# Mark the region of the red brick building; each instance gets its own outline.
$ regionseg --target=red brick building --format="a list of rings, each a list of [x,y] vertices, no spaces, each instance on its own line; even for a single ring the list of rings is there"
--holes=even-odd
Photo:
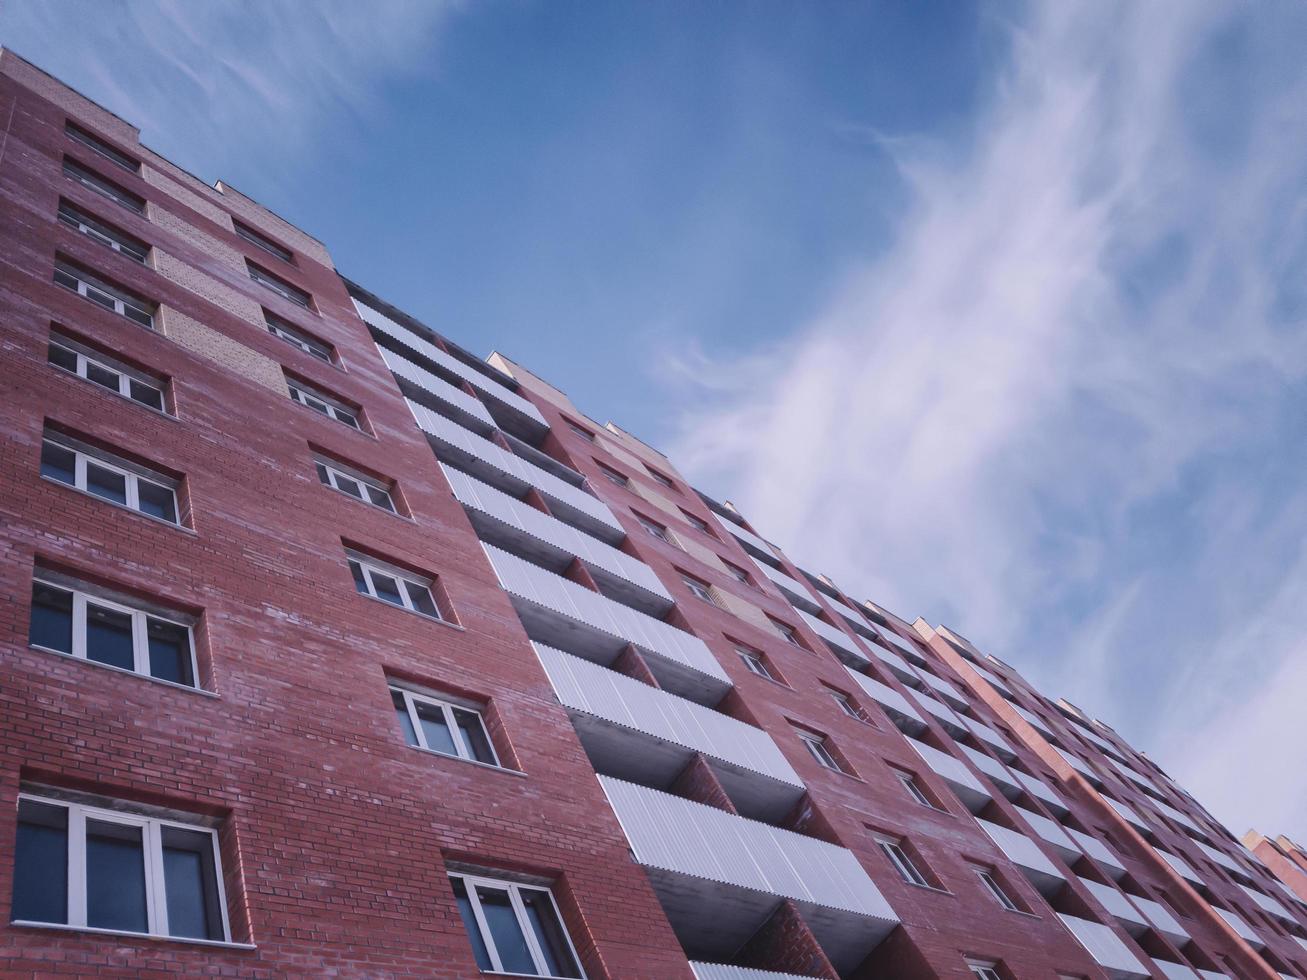
[[[1307,977],[1307,907],[1152,762],[1066,702],[1051,702],[952,630],[906,621],[795,565],[739,513],[689,485],[670,460],[616,426],[587,419],[561,391],[500,355],[483,360],[337,273],[324,245],[222,182],[210,186],[149,151],[131,125],[6,51],[0,58],[0,309],[4,609],[0,623],[0,965],[2,975],[474,977],[485,974],[602,978],[896,978]]]
[[[1250,829],[1242,839],[1245,846],[1288,888],[1302,901],[1307,902],[1307,850],[1284,834],[1272,839]]]

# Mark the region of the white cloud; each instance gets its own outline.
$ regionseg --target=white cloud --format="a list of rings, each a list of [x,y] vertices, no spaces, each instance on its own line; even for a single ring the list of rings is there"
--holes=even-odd
[[[946,622],[1130,734],[1162,741],[1192,781],[1210,786],[1218,772],[1247,815],[1288,822],[1307,780],[1276,794],[1263,793],[1231,763],[1204,764],[1169,734],[1204,724],[1224,732],[1223,755],[1253,751],[1271,723],[1234,729],[1255,705],[1306,693],[1292,642],[1257,646],[1264,669],[1206,699],[1203,715],[1181,697],[1183,665],[1218,671],[1254,652],[1236,624],[1272,610],[1266,583],[1286,560],[1276,535],[1306,525],[1307,499],[1293,481],[1262,482],[1276,464],[1275,440],[1307,370],[1300,320],[1285,312],[1286,284],[1304,272],[1301,185],[1307,161],[1307,73],[1288,52],[1286,25],[1217,3],[1115,4],[1035,4],[1032,22],[1014,35],[1010,64],[979,127],[974,151],[961,164],[929,164],[908,145],[898,161],[915,199],[891,251],[849,278],[819,317],[783,344],[737,363],[700,355],[669,366],[691,402],[669,453],[709,491],[733,495],[751,521],[801,561],[901,613]],[[1229,81],[1242,73],[1253,79],[1241,94]]]

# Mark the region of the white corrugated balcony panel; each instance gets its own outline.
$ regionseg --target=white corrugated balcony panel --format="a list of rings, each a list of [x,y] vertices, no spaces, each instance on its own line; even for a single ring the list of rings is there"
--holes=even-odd
[[[1195,845],[1210,859],[1227,870],[1242,876],[1248,876],[1248,872],[1236,861],[1223,851],[1199,841],[1194,841]]]
[[[570,654],[536,643],[535,650],[563,707],[567,708],[588,755],[598,771],[647,785],[671,785],[696,752],[705,755],[740,813],[762,820],[779,820],[787,814],[804,792],[803,783],[768,733],[721,713]]]
[[[1000,762],[985,753],[966,745],[959,745],[963,752],[990,780],[1004,795],[1014,799],[1021,792],[1022,785],[1017,776]]]
[[[861,672],[850,668],[846,668],[864,692],[874,700],[887,712],[898,727],[910,731],[918,731],[925,727],[926,723],[913,704],[896,690]]]
[[[1202,833],[1202,829],[1190,818],[1181,811],[1163,802],[1153,799],[1152,803],[1163,815],[1169,818],[1174,822],[1195,832]]]
[[[1075,770],[1095,785],[1101,785],[1101,779],[1088,764],[1077,756],[1058,747],[1054,746],[1056,752]]]
[[[1098,838],[1068,827],[1068,832],[1086,854],[1098,864],[1102,870],[1115,880],[1119,880],[1126,874],[1126,869],[1120,859]]]
[[[918,672],[922,680],[933,689],[946,701],[952,706],[959,709],[965,709],[969,704],[968,700],[956,687],[946,680],[928,671],[922,670]]]
[[[1256,949],[1264,949],[1266,944],[1241,916],[1231,911],[1213,906],[1216,912],[1227,922],[1236,933]]]
[[[1044,780],[1016,769],[1015,773],[1017,778],[1025,789],[1034,797],[1059,815],[1067,813],[1069,809],[1063,799]]]
[[[1178,856],[1161,848],[1155,848],[1156,853],[1180,875],[1191,882],[1200,885],[1204,884],[1203,880],[1188,863]]]
[[[1051,727],[1038,715],[1019,705],[1013,705],[1016,712],[1030,724],[1039,731],[1047,735],[1052,735]]]
[[[717,522],[742,543],[750,546],[755,550],[765,556],[775,559],[775,553],[769,545],[759,536],[732,521],[722,518]]]
[[[484,435],[497,427],[488,410],[477,398],[387,348],[379,347],[383,360],[395,376],[410,385],[415,386],[442,403],[455,414],[460,422],[471,428],[479,428]]]
[[[1153,959],[1151,964],[1169,980],[1195,980],[1199,975],[1192,969],[1182,964],[1163,960]]]
[[[1063,913],[1058,913],[1059,918],[1088,952],[1101,969],[1113,980],[1134,980],[1151,977],[1150,971],[1126,945],[1112,929],[1104,924],[1083,919]]]
[[[1243,891],[1260,907],[1265,911],[1287,921],[1297,923],[1295,917],[1282,903],[1254,888],[1236,882]]]
[[[621,599],[649,612],[664,613],[675,601],[655,573],[644,563],[620,550],[452,467],[440,465],[459,502],[474,512],[472,519],[482,539],[497,545],[511,540],[513,549],[539,561],[569,557],[581,559],[604,587],[611,587]],[[477,515],[492,518],[492,522],[479,519]],[[623,585],[636,587],[641,594]]]
[[[696,980],[812,980],[812,978],[798,975],[722,964],[691,962],[689,965]]]
[[[936,719],[953,738],[961,738],[966,734],[967,730],[964,720],[960,718],[942,702],[926,693],[918,690],[911,690],[911,696],[921,708]]]
[[[634,860],[644,867],[680,941],[692,958],[706,960],[729,958],[772,915],[778,898],[791,898],[836,968],[847,971],[860,962],[897,924],[899,919],[854,855],[847,849],[627,782],[600,775],[599,780],[626,835]]]
[[[1190,936],[1177,919],[1166,906],[1149,898],[1134,895],[1134,900],[1156,931],[1171,941],[1176,947],[1181,947],[1190,940]]]
[[[1011,762],[1017,758],[1017,754],[1006,738],[994,729],[968,716],[961,716],[962,722],[966,728],[980,740],[990,746],[1005,760]]]
[[[1148,922],[1141,911],[1134,906],[1123,892],[1116,888],[1083,878],[1079,878],[1081,883],[1099,902],[1127,931],[1136,936],[1148,928]]]
[[[1102,798],[1116,813],[1146,836],[1152,834],[1152,830],[1149,824],[1130,806],[1109,796],[1103,795]]]
[[[1066,882],[1065,876],[1030,837],[997,824],[978,818],[978,823],[1008,859],[1020,869],[1042,894],[1049,896],[1057,892]]]
[[[785,594],[797,608],[811,612],[821,608],[807,588],[784,572],[763,561],[755,560],[754,565]]]
[[[975,775],[959,760],[916,739],[908,738],[909,744],[931,769],[945,781],[972,814],[979,812],[992,800],[992,796]]]
[[[1039,837],[1052,847],[1070,866],[1083,855],[1078,845],[1061,825],[1040,814],[1021,808],[1017,808],[1018,813],[1029,823]]]
[[[549,499],[550,505],[560,517],[614,543],[624,540],[626,532],[604,503],[592,495],[418,403],[406,399],[418,426],[437,443],[437,457],[447,458],[460,468],[470,468],[475,476],[492,484],[507,484],[514,492],[533,486]]]
[[[1209,971],[1200,969],[1196,971],[1199,977],[1203,980],[1230,980],[1227,974],[1216,971]]]
[[[619,656],[629,642],[647,655],[649,666],[665,689],[703,703],[714,703],[731,687],[728,677],[706,645],[698,637],[639,612],[489,544],[482,544],[502,587],[509,593],[529,636],[538,641],[605,664]]]
[[[845,654],[840,658],[847,661],[850,657],[855,662],[864,663],[868,662],[867,655],[860,650],[857,643],[840,629],[801,609],[796,609],[806,624],[834,649],[837,654]]]

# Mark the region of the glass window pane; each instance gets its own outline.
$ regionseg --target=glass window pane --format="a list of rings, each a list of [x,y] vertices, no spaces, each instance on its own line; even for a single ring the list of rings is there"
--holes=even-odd
[[[415,746],[419,744],[418,739],[408,712],[404,697],[401,692],[392,690],[392,701],[402,732],[407,743]]]
[[[69,485],[75,485],[75,453],[67,448],[48,442],[44,442],[42,448],[40,472],[42,476],[57,480]]]
[[[94,661],[130,670],[134,669],[134,658],[131,615],[99,606],[87,602],[86,648],[87,658]]]
[[[189,686],[195,686],[190,653],[189,630],[181,625],[149,617],[147,625],[150,671],[151,676]]]
[[[33,584],[33,589],[29,631],[29,642],[34,645],[67,653],[72,653],[72,612],[73,598],[70,592],[37,582]]]
[[[175,493],[171,488],[158,485],[145,480],[138,480],[138,494],[139,510],[143,513],[174,523],[178,523]]]
[[[48,359],[49,363],[75,373],[77,369],[77,355],[73,351],[58,345],[51,343],[48,348]]]
[[[164,826],[162,832],[165,890],[169,935],[183,937],[217,940],[224,940],[214,857],[212,836],[208,833]]]
[[[135,379],[129,379],[130,395],[133,400],[161,411],[163,410],[162,392],[157,388]]]
[[[335,480],[337,488],[346,493],[357,498],[362,498],[362,492],[357,481],[337,472]]]
[[[533,931],[545,958],[545,967],[548,974],[555,977],[580,978],[581,973],[571,952],[562,923],[560,922],[548,893],[541,890],[522,888],[519,892]]]
[[[119,390],[119,373],[103,367],[93,362],[88,362],[86,372],[87,379],[106,388],[116,392]]]
[[[532,975],[540,975],[529,950],[522,928],[512,907],[508,890],[478,885],[476,891],[495,948],[499,955],[504,972]]]
[[[126,478],[123,474],[106,469],[88,460],[86,464],[86,489],[90,492],[105,499],[122,504],[126,504]]]
[[[493,969],[493,964],[488,953],[485,942],[473,912],[465,883],[461,878],[450,878],[461,917],[478,966],[481,970],[488,971]]]
[[[389,511],[394,512],[394,506],[389,493],[384,490],[368,485],[367,490],[368,497],[372,503]]]
[[[93,927],[138,932],[148,932],[142,828],[88,819],[86,834],[86,854],[87,924]]]
[[[315,469],[320,482],[324,485],[330,486],[330,477],[327,469],[323,463],[315,463]]]
[[[455,707],[453,711],[456,723],[463,737],[464,743],[475,760],[497,766],[497,760],[479,714],[470,710]]]
[[[441,617],[429,590],[424,586],[408,582],[403,582],[413,607],[416,611],[435,618]]]
[[[371,570],[371,577],[376,597],[391,603],[402,606],[403,602],[397,581],[393,577]]]
[[[349,565],[357,593],[365,594],[371,594],[368,585],[360,564],[356,561],[350,560]]]
[[[24,800],[19,803],[19,818],[15,848],[13,900],[11,918],[16,921],[67,923],[67,811],[64,807]]]
[[[338,420],[354,428],[359,429],[359,424],[355,415],[350,412],[339,409],[335,409],[335,415]]]
[[[417,701],[415,707],[427,748],[439,752],[451,755],[457,755],[457,750],[442,707]]]

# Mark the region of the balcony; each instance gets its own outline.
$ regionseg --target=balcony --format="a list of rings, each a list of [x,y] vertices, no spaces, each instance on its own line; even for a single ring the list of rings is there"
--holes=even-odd
[[[1203,833],[1202,829],[1190,818],[1181,811],[1167,804],[1157,800],[1151,800],[1153,806],[1161,813],[1175,823],[1196,833]],[[1243,870],[1239,869],[1238,873],[1247,874]]]
[[[910,662],[920,665],[925,665],[925,659],[916,647],[909,641],[886,629],[881,629],[880,634],[881,638],[893,649],[907,658]]]
[[[975,775],[959,760],[916,739],[908,738],[909,744],[931,769],[945,781],[971,813],[978,813],[992,800],[992,796]]]
[[[1138,937],[1149,928],[1148,919],[1132,904],[1125,894],[1116,888],[1080,877],[1080,882],[1117,921],[1130,935]]]
[[[965,716],[961,716],[962,724],[977,738],[994,749],[1001,758],[1007,762],[1014,762],[1017,758],[1017,754],[1005,737],[990,727],[972,718]]]
[[[813,598],[810,592],[801,584],[783,571],[763,561],[755,561],[755,565],[768,579],[772,581],[797,609],[811,613],[815,613],[820,610],[820,606]]]
[[[1160,903],[1142,896],[1132,896],[1135,903],[1141,910],[1154,929],[1178,948],[1182,947],[1190,941],[1191,937],[1167,907]]]
[[[729,679],[705,644],[696,637],[541,568],[489,544],[482,545],[504,590],[508,593],[530,638],[607,666],[631,644],[645,654],[649,666],[664,689],[701,703],[715,703],[731,686]]]
[[[775,821],[785,817],[805,791],[803,783],[768,734],[738,720],[606,668],[539,643],[534,647],[561,703],[567,710],[596,771],[646,785],[669,787],[696,753],[703,753],[739,812],[753,819]]]
[[[1126,869],[1120,860],[1104,843],[1094,836],[1086,834],[1068,827],[1067,831],[1087,856],[1094,860],[1109,877],[1119,881],[1126,873]]]
[[[582,561],[605,594],[653,615],[662,615],[673,605],[674,600],[653,571],[641,561],[493,487],[450,467],[440,464],[456,498],[465,508],[481,540],[509,550],[534,562],[560,572],[564,571],[574,558]]]
[[[847,664],[856,665],[870,663],[867,655],[860,650],[857,643],[840,629],[799,608],[799,614],[806,624],[828,644],[839,659]]]
[[[610,777],[598,778],[626,835],[634,860],[644,867],[681,944],[693,959],[718,960],[731,957],[771,915],[780,899],[791,898],[834,966],[842,972],[853,970],[896,926],[899,919],[854,855],[847,849]]]
[[[1013,705],[1015,711],[1033,727],[1045,735],[1050,736],[1054,734],[1051,730],[1050,726],[1038,715],[1033,712],[1018,705]]]
[[[1131,824],[1146,837],[1152,835],[1152,830],[1149,824],[1132,808],[1126,804],[1111,797],[1102,794],[1101,799],[1109,805],[1122,819]]]
[[[1069,766],[1088,780],[1091,784],[1102,787],[1102,780],[1089,765],[1077,756],[1058,747],[1054,746],[1055,751]]]
[[[1026,791],[1033,797],[1041,802],[1056,814],[1063,815],[1069,811],[1065,801],[1049,786],[1042,779],[1020,771],[1015,771],[1016,777]]]
[[[962,751],[990,780],[1007,798],[1012,799],[1019,795],[1022,789],[1018,776],[997,760],[982,752],[965,745],[960,745]]]
[[[1021,833],[979,818],[977,822],[999,849],[1031,882],[1045,897],[1051,897],[1067,883],[1065,877],[1032,839]]]
[[[747,552],[764,563],[771,564],[779,561],[772,549],[764,540],[754,533],[730,520],[723,519],[718,522],[740,542]]]
[[[1196,980],[1200,975],[1192,969],[1182,964],[1164,960],[1152,959],[1151,961],[1155,969],[1169,980]]]
[[[1297,924],[1297,920],[1282,903],[1257,889],[1239,883],[1240,888],[1263,910],[1287,922]]]
[[[1111,980],[1142,980],[1151,976],[1148,969],[1123,942],[1109,926],[1058,912],[1059,918]]]
[[[689,964],[695,980],[812,980],[812,978],[798,975],[714,963],[693,962]]]
[[[1225,909],[1213,907],[1214,909],[1238,935],[1256,949],[1260,950],[1265,948],[1266,944],[1256,932],[1249,926],[1245,920],[1235,913]]]
[[[996,674],[984,667],[978,664],[972,663],[971,666],[984,680],[997,690],[1008,695],[1014,695],[1014,693],[1008,685]]]
[[[1201,886],[1205,884],[1190,865],[1175,854],[1160,848],[1154,848],[1155,852],[1177,873],[1192,883]]]
[[[1076,842],[1061,825],[1040,814],[1017,807],[1019,813],[1035,831],[1037,835],[1058,853],[1068,865],[1072,865],[1082,857],[1083,853]]]
[[[408,328],[355,299],[354,304],[360,316],[369,326],[436,365],[465,381],[492,400],[489,407],[497,422],[506,429],[524,434],[529,438],[537,438],[547,432],[548,424],[536,406],[509,388],[444,351]]]
[[[1231,873],[1245,878],[1249,877],[1249,872],[1231,857],[1223,851],[1199,841],[1194,841],[1195,845],[1211,860]]]
[[[482,402],[462,389],[444,380],[389,349],[381,347],[379,351],[383,360],[396,378],[404,395],[421,403],[430,397],[440,404],[439,413],[448,415],[460,424],[486,437],[498,427]]]
[[[511,495],[521,495],[533,487],[546,497],[556,516],[610,543],[620,543],[626,536],[625,531],[606,505],[587,492],[420,404],[406,400],[418,425],[428,437],[438,458]]]
[[[912,698],[943,727],[955,739],[963,738],[967,733],[967,729],[962,720],[940,701],[923,692],[912,690]]]
[[[926,727],[926,722],[911,703],[896,690],[857,670],[846,668],[864,692],[882,707],[897,727],[904,732],[917,733]]]
[[[920,683],[920,678],[917,672],[904,658],[882,646],[869,644],[870,648],[877,658],[881,661],[905,684],[914,686]]]
[[[932,673],[923,670],[919,672],[921,678],[928,685],[940,696],[953,707],[961,710],[969,707],[969,701],[954,685]]]

